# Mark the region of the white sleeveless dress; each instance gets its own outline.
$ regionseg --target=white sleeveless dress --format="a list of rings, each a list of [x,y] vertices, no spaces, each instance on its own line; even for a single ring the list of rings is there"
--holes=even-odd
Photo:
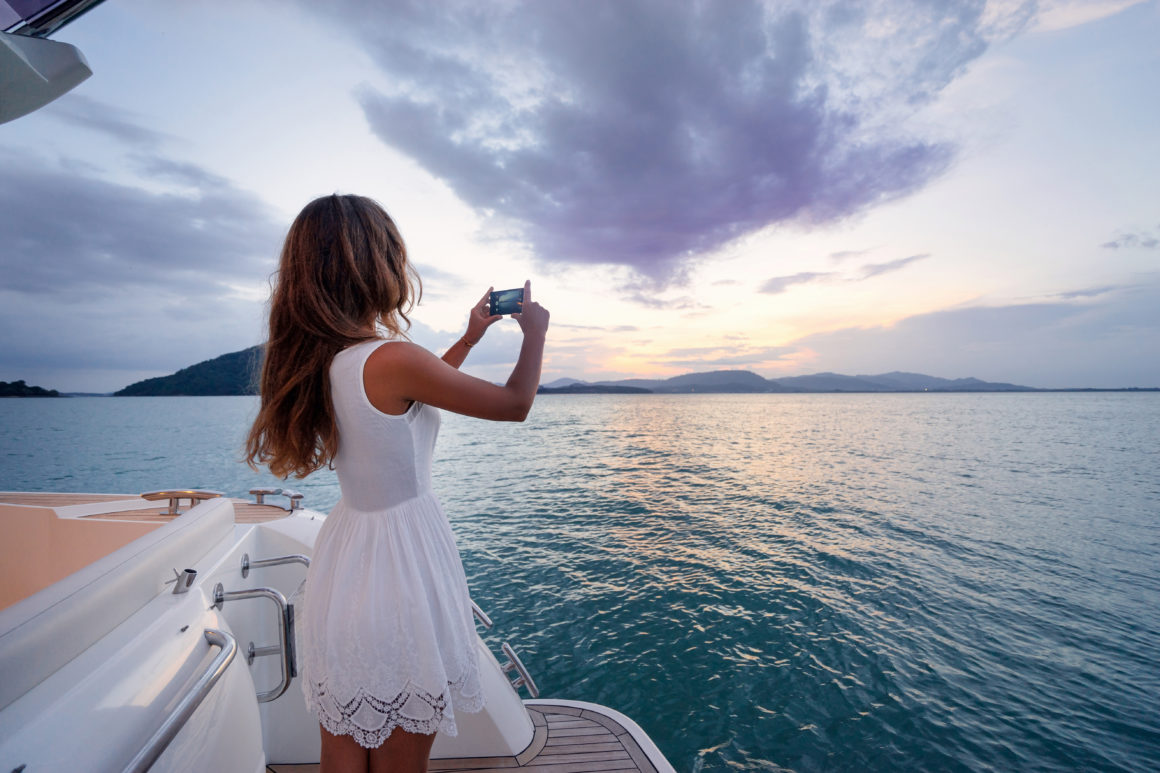
[[[340,442],[334,461],[342,496],[320,530],[306,581],[300,625],[300,671],[307,703],[330,734],[352,736],[362,747],[377,748],[396,726],[413,733],[456,735],[455,711],[475,712],[483,708],[475,646],[476,636],[465,576],[450,524],[431,488],[431,459],[440,421],[438,409],[415,402],[402,416],[386,415],[372,406],[363,388],[363,369],[368,356],[385,341],[373,340],[352,346],[336,355],[330,367],[331,390]]]

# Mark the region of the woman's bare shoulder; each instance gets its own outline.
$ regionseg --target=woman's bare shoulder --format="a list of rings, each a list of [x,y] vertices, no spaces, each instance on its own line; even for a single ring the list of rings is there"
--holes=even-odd
[[[365,393],[374,407],[385,414],[396,415],[404,413],[415,399],[409,396],[417,374],[430,367],[430,361],[438,359],[422,347],[408,341],[388,340],[377,345],[366,359],[363,372],[363,384]]]
[[[416,379],[422,379],[434,372],[440,372],[445,364],[435,355],[420,345],[404,340],[388,340],[379,345],[368,357],[364,366],[364,377],[367,382],[377,384],[380,391],[390,394],[404,393],[409,392]]]
[[[432,353],[418,344],[404,340],[384,340],[368,355],[367,368],[396,366],[405,363],[412,363],[435,357]]]

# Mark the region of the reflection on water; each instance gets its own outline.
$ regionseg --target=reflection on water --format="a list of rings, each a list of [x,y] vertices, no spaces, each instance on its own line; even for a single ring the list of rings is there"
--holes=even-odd
[[[495,428],[493,448],[512,450],[471,460],[456,454],[481,432],[479,422],[447,420],[439,486],[456,526],[477,597],[508,632],[517,632],[550,693],[608,703],[640,719],[679,769],[786,768],[813,770],[1140,768],[1160,750],[1156,722],[1137,707],[1149,702],[1150,663],[1159,655],[1154,597],[1160,581],[1144,546],[1157,547],[1153,520],[1160,499],[1153,438],[1160,435],[1160,400],[1150,395],[991,395],[556,397],[541,400],[529,426]],[[491,491],[492,504],[480,506],[479,490]]]
[[[680,770],[768,769],[831,770],[1148,769],[1160,756],[1155,663],[1160,662],[1158,543],[1160,396],[1147,394],[855,395],[557,396],[540,398],[527,424],[507,426],[445,415],[436,465],[436,486],[456,529],[475,600],[497,621],[497,638],[512,639],[546,695],[604,702],[637,719]],[[138,491],[172,485],[220,488],[235,494],[269,481],[236,462],[254,402],[243,398],[139,399],[0,402],[2,488]],[[324,471],[304,482],[308,505],[326,510],[338,497],[334,474]]]

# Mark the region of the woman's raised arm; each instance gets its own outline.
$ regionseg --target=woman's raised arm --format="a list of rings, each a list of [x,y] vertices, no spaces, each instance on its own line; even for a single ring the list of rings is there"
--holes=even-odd
[[[523,421],[530,410],[539,384],[543,351],[550,313],[532,299],[529,281],[525,286],[524,302],[521,313],[512,315],[519,323],[524,335],[519,358],[505,385],[501,386],[460,372],[456,363],[441,359],[419,346],[408,342],[391,342],[378,347],[367,360],[364,372],[364,389],[373,406],[382,412],[396,415],[404,413],[412,402],[417,401],[457,413],[484,419],[506,421]]]

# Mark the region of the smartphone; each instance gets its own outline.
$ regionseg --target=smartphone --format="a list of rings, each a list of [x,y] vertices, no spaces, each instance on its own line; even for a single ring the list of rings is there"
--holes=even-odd
[[[489,310],[491,315],[506,315],[521,312],[524,293],[523,287],[514,289],[491,292],[489,299]]]

